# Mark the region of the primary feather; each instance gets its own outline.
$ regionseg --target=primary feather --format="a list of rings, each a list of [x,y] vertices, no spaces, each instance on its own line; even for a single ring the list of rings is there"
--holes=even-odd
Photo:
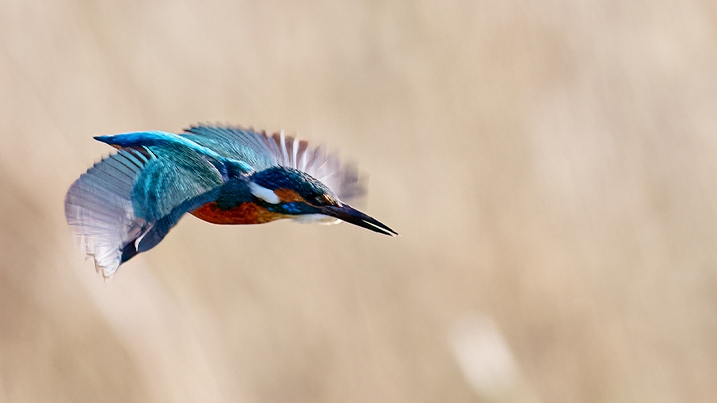
[[[94,259],[97,271],[108,277],[112,276],[121,262],[123,247],[146,232],[150,224],[145,220],[134,213],[131,197],[134,186],[143,168],[154,156],[148,153],[149,159],[140,154],[129,150],[119,152],[104,159],[93,166],[70,187],[65,200],[65,214],[68,223],[74,230],[86,255]]]

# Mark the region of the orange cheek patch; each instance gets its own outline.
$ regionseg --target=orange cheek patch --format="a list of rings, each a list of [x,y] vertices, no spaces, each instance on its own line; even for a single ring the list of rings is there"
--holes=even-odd
[[[281,188],[282,189],[276,189],[274,192],[279,198],[282,202],[304,202],[305,200],[299,194],[292,190]]]
[[[282,214],[274,213],[254,203],[243,203],[229,210],[221,210],[214,202],[206,204],[191,212],[191,214],[205,221],[216,224],[257,224],[269,222],[286,217]]]

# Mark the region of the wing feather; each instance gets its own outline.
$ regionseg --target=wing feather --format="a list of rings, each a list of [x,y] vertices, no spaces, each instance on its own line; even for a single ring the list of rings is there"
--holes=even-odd
[[[140,147],[136,149],[127,148],[105,158],[93,166],[70,187],[65,200],[65,213],[67,221],[79,239],[84,253],[94,259],[96,269],[106,278],[111,277],[122,263],[136,254],[150,249],[160,241],[185,212],[193,210],[216,197],[217,190],[223,183],[222,176],[214,165],[197,155],[188,154],[180,156],[161,148]]]
[[[65,213],[68,224],[73,228],[75,235],[79,238],[82,249],[87,256],[93,257],[97,271],[107,278],[112,276],[121,262],[121,248],[149,226],[146,221],[134,215],[130,198],[134,182],[141,172],[140,168],[133,164],[127,166],[128,160],[124,156],[125,152],[121,151],[97,163],[84,174],[70,187],[65,200]],[[131,177],[127,178],[129,172]]]
[[[308,142],[286,135],[283,131],[269,135],[265,132],[258,132],[251,129],[236,127],[210,126],[200,125],[187,128],[182,136],[210,149],[223,157],[245,162],[257,171],[277,165],[289,167],[303,171],[322,182],[342,200],[346,202],[356,202],[365,196],[365,181],[360,178],[356,165],[352,164],[341,165],[338,157],[335,153],[326,154],[321,146],[315,147],[310,147]]]

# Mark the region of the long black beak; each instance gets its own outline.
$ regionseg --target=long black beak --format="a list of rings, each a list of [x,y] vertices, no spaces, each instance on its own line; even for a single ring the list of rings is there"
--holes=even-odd
[[[341,220],[370,230],[376,232],[394,237],[399,235],[387,226],[367,215],[345,204],[339,207],[335,206],[325,206],[321,208],[323,214],[337,218]]]

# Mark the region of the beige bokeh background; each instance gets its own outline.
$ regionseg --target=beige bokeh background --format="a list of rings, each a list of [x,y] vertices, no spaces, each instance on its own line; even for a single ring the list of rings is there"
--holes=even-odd
[[[428,1],[266,2],[138,1],[130,2],[1,0],[0,15],[0,402],[636,402],[708,402],[717,400],[717,30],[717,2],[704,0],[608,1]],[[282,129],[342,151],[370,175],[366,211],[403,234],[394,239],[347,225],[320,227],[282,222],[252,227],[220,227],[185,217],[160,246],[123,266],[113,280],[105,283],[79,255],[63,217],[63,197],[72,181],[109,149],[90,136],[148,129],[178,131],[191,123],[207,121],[249,125],[270,130]]]

